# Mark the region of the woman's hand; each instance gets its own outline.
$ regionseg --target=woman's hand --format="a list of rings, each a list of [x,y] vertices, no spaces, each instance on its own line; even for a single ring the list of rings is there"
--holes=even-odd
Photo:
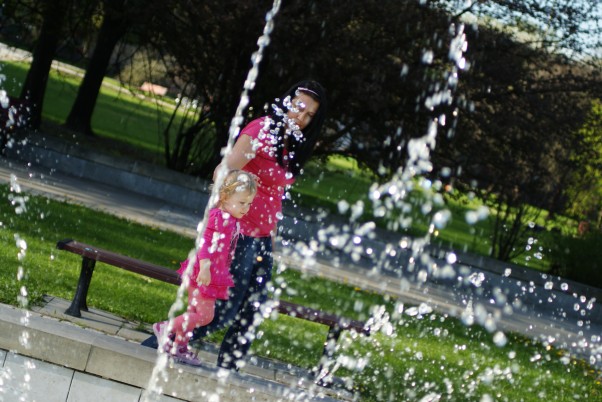
[[[211,282],[211,278],[210,267],[211,263],[209,259],[204,259],[200,261],[200,270],[198,276],[197,274],[196,282],[201,285],[209,285]]]

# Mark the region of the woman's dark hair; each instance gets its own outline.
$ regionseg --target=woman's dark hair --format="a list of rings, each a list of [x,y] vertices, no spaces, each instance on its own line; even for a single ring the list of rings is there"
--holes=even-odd
[[[286,113],[288,111],[288,107],[284,105],[286,99],[292,100],[296,95],[298,91],[309,96],[319,103],[318,110],[306,128],[302,130],[303,135],[300,139],[292,135],[288,136],[286,147],[289,157],[288,165],[284,160],[284,130],[276,130],[278,134],[277,153],[277,160],[280,166],[285,167],[295,177],[299,175],[303,167],[310,157],[317,141],[324,122],[327,108],[327,104],[326,91],[319,82],[311,80],[304,80],[295,84],[288,89],[281,98],[275,100],[275,106]],[[271,115],[275,126],[285,127],[284,120],[284,116]]]

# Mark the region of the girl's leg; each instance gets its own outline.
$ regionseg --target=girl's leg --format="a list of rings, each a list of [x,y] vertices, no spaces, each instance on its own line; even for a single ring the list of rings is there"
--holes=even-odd
[[[187,312],[173,319],[173,334],[172,332],[173,341],[168,341],[164,350],[176,361],[195,366],[199,366],[204,363],[188,348],[188,342],[193,329],[200,325],[205,325],[210,322],[213,318],[215,307],[215,299],[202,297],[192,292],[189,292],[189,303]]]
[[[178,345],[186,345],[194,329],[208,324],[213,320],[215,309],[215,299],[211,298],[206,298],[199,295],[197,291],[189,292],[189,300],[187,312],[174,318],[173,325],[173,331],[175,334],[175,343]]]
[[[214,319],[209,325],[197,328],[194,332],[193,339],[198,339],[203,337],[210,333],[220,330],[231,324],[234,320],[245,298],[246,293],[250,283],[250,278],[253,267],[253,262],[257,256],[255,239],[247,236],[241,236],[238,240],[233,261],[230,269],[235,285],[230,291],[228,300],[217,300]]]

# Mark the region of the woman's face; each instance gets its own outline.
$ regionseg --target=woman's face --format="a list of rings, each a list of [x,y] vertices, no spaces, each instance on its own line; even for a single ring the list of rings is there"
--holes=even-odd
[[[310,96],[302,92],[298,92],[298,95],[292,99],[292,108],[287,113],[288,118],[298,126],[300,130],[304,130],[310,123],[317,112],[319,107],[319,102],[315,100]]]

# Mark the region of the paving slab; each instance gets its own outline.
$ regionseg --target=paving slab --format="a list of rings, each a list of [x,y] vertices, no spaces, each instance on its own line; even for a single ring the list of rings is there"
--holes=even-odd
[[[106,333],[86,326],[86,318],[78,319],[77,324],[70,321],[73,317],[65,316],[61,310],[69,303],[59,298],[45,297],[46,305],[39,308],[34,312],[0,304],[0,358],[4,359],[3,376],[12,380],[0,388],[5,394],[24,395],[21,378],[25,378],[26,372],[15,373],[13,367],[31,367],[33,372],[60,395],[70,377],[68,399],[57,399],[61,401],[138,401],[146,388],[158,361],[164,363],[164,359],[158,359],[156,350],[142,346],[136,341],[112,335],[118,331],[112,328]],[[353,400],[353,394],[343,389],[323,389],[312,383],[311,377],[282,376],[277,380],[276,372],[282,367],[259,358],[254,364],[248,364],[245,371],[241,373],[231,372],[215,367],[215,348],[201,351],[199,358],[208,360],[201,367],[195,367],[168,362],[157,382],[164,396],[190,401],[215,399],[221,402],[253,400],[267,402],[288,400],[325,401]],[[98,328],[97,321],[104,321],[107,326],[123,326],[126,321],[108,313],[90,310],[90,321]],[[14,363],[15,359],[37,359],[42,361],[30,364]],[[99,399],[82,399],[86,389]],[[56,314],[52,318],[42,314]],[[290,369],[281,372],[296,372]],[[304,373],[299,369],[298,374]]]
[[[114,402],[138,402],[141,395],[141,389],[135,387],[101,378],[81,372],[75,372],[68,398],[65,400],[68,402],[105,402],[109,401]]]
[[[27,395],[25,400],[29,402],[65,402],[67,399],[75,371],[39,360],[11,353],[8,353],[4,369],[11,371],[11,380],[9,384],[13,389],[18,390],[23,394]]]
[[[157,354],[155,350],[149,348],[141,347],[137,344],[126,342],[114,337],[100,337],[95,339],[91,349],[86,368],[86,372],[99,376],[109,378],[118,378],[123,382],[141,388],[146,387],[156,361]]]
[[[60,325],[58,320],[43,317],[35,313],[30,313],[10,306],[0,305],[1,314],[0,319],[0,349],[13,351],[78,370],[84,370],[86,366],[88,357],[91,347],[89,339],[95,335],[91,332],[87,332],[84,337],[82,336],[81,329],[71,324]],[[82,338],[88,338],[88,342],[82,342]]]
[[[70,302],[64,299],[51,296],[45,295],[44,305],[32,307],[32,310],[44,315],[53,317],[62,320],[68,321],[76,325],[84,326],[104,333],[115,335],[127,324],[127,320],[98,309],[90,308],[89,311],[81,311],[82,317],[74,317],[66,314],[65,311],[70,306]]]

